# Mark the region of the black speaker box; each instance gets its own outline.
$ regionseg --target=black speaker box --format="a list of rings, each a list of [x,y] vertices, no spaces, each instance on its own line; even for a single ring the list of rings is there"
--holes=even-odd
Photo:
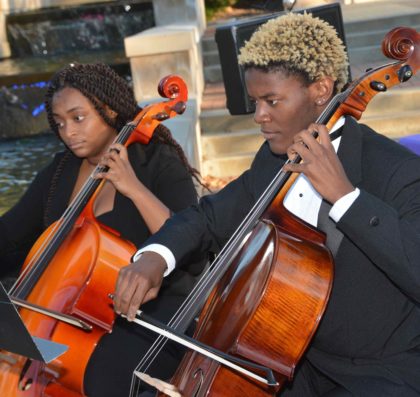
[[[255,17],[247,18],[225,24],[217,28],[215,34],[215,38],[218,48],[227,100],[227,107],[231,115],[237,115],[251,113],[256,109],[249,99],[245,86],[243,69],[238,63],[238,58],[239,50],[250,37],[255,30],[270,19],[275,18],[285,13],[284,11]],[[337,30],[338,34],[346,47],[346,43],[341,8],[339,3],[333,3],[333,4],[294,11],[300,13],[306,12],[327,22]],[[350,77],[350,68],[349,70],[349,79]]]

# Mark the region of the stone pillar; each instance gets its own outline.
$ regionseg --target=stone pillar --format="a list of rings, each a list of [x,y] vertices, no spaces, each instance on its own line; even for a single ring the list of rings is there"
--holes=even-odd
[[[156,97],[156,84],[164,76],[170,74],[178,74],[185,80],[189,91],[189,97],[193,97],[200,101],[204,83],[201,54],[199,50],[199,39],[197,28],[193,25],[170,25],[166,26],[151,28],[133,36],[125,38],[125,49],[126,55],[130,60],[135,93],[137,100],[148,100]]]
[[[11,54],[10,47],[7,39],[6,28],[6,16],[9,10],[9,4],[8,6],[9,1],[1,0],[0,5],[0,59],[9,57]]]
[[[191,164],[200,171],[201,167],[201,149],[199,120],[204,82],[201,48],[201,35],[205,28],[204,0],[154,0],[154,13],[157,26],[125,39],[125,47],[126,55],[130,60],[135,95],[140,104],[145,104],[161,100],[157,93],[157,86],[161,78],[169,74],[177,74],[185,80],[188,88],[188,96],[187,111],[182,115],[169,120],[165,123],[171,130],[175,138],[182,146]]]
[[[5,18],[5,13],[0,8],[0,58],[5,58],[10,57],[11,53],[10,47],[7,39],[6,30]]]
[[[176,74],[184,79],[188,88],[188,96],[187,111],[182,115],[169,120],[165,123],[171,130],[175,138],[182,146],[191,164],[199,170],[201,166],[200,131],[199,118],[202,94],[204,86],[202,59],[199,49],[199,35],[195,25],[169,25],[149,29],[138,34],[125,38],[125,50],[130,62],[135,95],[138,102],[142,105],[161,100],[157,93],[157,87],[160,79],[169,74]]]

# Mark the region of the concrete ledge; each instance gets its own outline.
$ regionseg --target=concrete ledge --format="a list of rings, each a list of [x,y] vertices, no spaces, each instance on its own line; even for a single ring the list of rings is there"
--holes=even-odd
[[[126,55],[130,60],[135,94],[138,101],[156,97],[156,86],[160,79],[166,75],[176,73],[184,79],[188,87],[189,97],[197,100],[198,107],[200,107],[204,84],[201,49],[199,42],[200,38],[198,29],[196,25],[174,25],[151,28],[135,35],[125,38],[125,47]]]
[[[197,45],[200,38],[198,28],[192,24],[185,25],[173,24],[174,25],[160,26],[151,28],[132,36],[126,37],[124,41],[126,54],[127,57],[134,57],[165,53],[187,50]]]

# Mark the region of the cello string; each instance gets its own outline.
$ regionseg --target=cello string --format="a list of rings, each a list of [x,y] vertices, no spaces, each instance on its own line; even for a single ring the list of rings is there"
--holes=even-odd
[[[49,253],[49,249],[54,249],[57,242],[63,237],[61,232],[66,230],[66,229],[74,220],[74,215],[79,211],[82,204],[92,193],[92,189],[95,184],[98,184],[98,180],[93,179],[93,177],[96,173],[105,171],[105,167],[97,165],[90,175],[81,189],[66,209],[49,234],[34,254],[22,273],[18,278],[10,290],[9,294],[15,294],[19,295],[22,291],[30,285],[32,276],[36,273],[42,264],[44,259]],[[136,126],[128,122],[122,129],[115,139],[113,143],[122,143],[126,141],[135,127]]]
[[[66,209],[46,239],[44,239],[41,245],[34,254],[27,266],[10,289],[9,294],[13,294],[20,295],[22,291],[31,287],[32,279],[44,264],[45,268],[49,261],[44,263],[45,258],[51,253],[51,250],[57,249],[56,244],[67,235],[65,230],[75,221],[74,217],[78,211],[81,211],[80,207],[84,201],[88,199],[89,195],[94,193],[92,190],[94,185],[99,183],[93,177],[97,172],[106,171],[105,167],[97,166],[79,192]],[[131,134],[148,113],[146,110],[141,116],[125,125],[117,135],[113,143],[125,143]]]
[[[78,211],[81,211],[80,207],[89,197],[89,195],[93,194],[92,190],[95,185],[100,183],[92,177],[98,172],[106,171],[105,167],[97,166],[79,192],[66,209],[46,239],[44,239],[41,245],[34,254],[30,261],[9,291],[10,294],[14,293],[19,295],[24,289],[30,287],[32,279],[42,265],[46,266],[48,262],[44,263],[45,258],[51,253],[51,250],[56,249],[55,244],[67,235],[66,230],[75,221],[74,217]],[[117,135],[113,143],[125,143],[130,135],[147,114],[147,110],[137,119],[126,124]]]
[[[258,219],[269,203],[273,198],[273,194],[277,194],[285,179],[289,174],[281,170],[276,175],[243,221],[229,241],[225,245],[212,265],[211,269],[206,270],[204,274],[175,314],[174,315],[168,325],[172,326],[180,323],[186,316],[191,311],[192,305],[196,306],[196,302],[199,296],[203,295],[203,291],[209,292],[208,287],[211,283],[215,275],[222,273],[221,268],[225,266],[226,260],[229,261],[236,252],[242,246],[237,244],[239,240],[243,241],[250,228],[254,226],[257,218]],[[160,352],[166,342],[166,338],[162,336],[157,338],[155,342],[139,363],[136,369],[141,372],[147,371],[153,361]],[[326,116],[330,116],[338,103],[346,96],[347,90],[343,93],[338,95],[332,99],[317,120],[318,124],[324,122]],[[301,160],[287,160],[286,164],[293,162],[297,162]],[[146,360],[150,360],[148,364]]]
[[[280,170],[273,180],[250,211],[242,224],[237,229],[235,233],[230,240],[229,240],[212,265],[213,273],[220,273],[220,268],[219,264],[230,252],[224,248],[230,249],[236,241],[242,240],[249,231],[250,227],[255,225],[255,214],[261,215],[261,209],[265,209],[268,202],[272,200],[273,193],[277,193],[280,184],[284,182],[283,179],[289,174]],[[189,297],[193,296],[195,304],[197,294],[200,289],[206,288],[206,284],[202,282],[207,282],[206,278],[207,274],[205,274],[196,285]],[[332,100],[319,119],[322,119],[322,115],[328,113],[335,105]],[[286,163],[292,162],[289,159]]]
[[[212,270],[207,270],[188,297],[184,303],[179,309],[172,319],[176,322],[171,321],[168,325],[172,326],[175,324],[179,324],[185,317],[191,309],[192,305],[196,302],[196,298],[204,291],[209,289],[207,287],[211,282],[212,276],[218,273],[220,267],[217,262],[216,265]],[[146,372],[159,353],[160,353],[167,341],[167,337],[162,336],[158,337],[153,345],[139,363],[136,370],[140,372]],[[140,386],[140,382],[138,378],[133,375],[134,385],[132,381],[132,388],[131,392],[132,394],[135,388],[137,392]],[[220,265],[223,265],[222,261],[234,250],[228,251],[220,253],[218,257]]]

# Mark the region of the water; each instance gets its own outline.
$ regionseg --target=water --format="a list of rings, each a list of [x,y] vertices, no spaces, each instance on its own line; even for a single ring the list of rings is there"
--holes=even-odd
[[[63,149],[61,142],[53,134],[13,140],[0,141],[0,214],[2,214],[17,202],[35,176],[38,170],[45,166],[53,157],[56,152]]]
[[[6,20],[8,37],[12,52],[14,57],[25,57],[29,56],[42,57],[48,57],[61,54],[78,53],[106,50],[124,49],[124,38],[142,31],[155,25],[152,2],[145,0],[117,0],[117,1],[95,4],[79,4],[71,6],[45,8],[8,15]]]

